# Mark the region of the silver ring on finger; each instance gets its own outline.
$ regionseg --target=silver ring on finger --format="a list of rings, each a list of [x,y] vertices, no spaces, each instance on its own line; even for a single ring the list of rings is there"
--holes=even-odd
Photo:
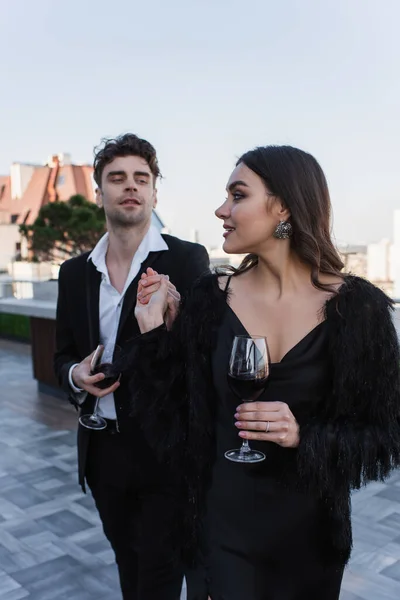
[[[266,425],[266,433],[268,433],[270,429],[270,422],[268,421]]]

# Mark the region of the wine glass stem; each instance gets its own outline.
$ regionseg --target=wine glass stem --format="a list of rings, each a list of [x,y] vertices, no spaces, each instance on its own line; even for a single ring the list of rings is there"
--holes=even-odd
[[[98,397],[97,397],[93,412],[92,417],[97,417],[98,407],[100,398]]]
[[[240,451],[240,452],[244,454],[250,451],[251,449],[249,445],[249,444],[248,440],[243,440],[242,445]]]

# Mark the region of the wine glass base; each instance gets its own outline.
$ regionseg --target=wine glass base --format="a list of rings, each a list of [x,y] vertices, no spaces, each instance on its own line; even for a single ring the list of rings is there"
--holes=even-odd
[[[102,430],[107,427],[107,423],[102,417],[91,415],[84,415],[79,418],[79,423],[86,428],[94,430]]]
[[[225,453],[224,457],[231,461],[241,463],[257,463],[263,461],[266,457],[264,453],[255,450],[251,450],[244,452],[240,450],[230,450]]]

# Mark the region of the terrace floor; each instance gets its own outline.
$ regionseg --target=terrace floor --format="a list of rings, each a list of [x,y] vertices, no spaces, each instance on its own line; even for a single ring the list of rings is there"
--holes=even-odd
[[[66,402],[37,392],[36,383],[32,377],[29,346],[0,339],[0,600],[117,600],[120,596],[112,552],[104,536],[90,495],[84,496],[77,484],[76,465],[75,432],[77,418],[74,409]],[[374,483],[353,495],[353,522],[355,543],[352,560],[345,573],[341,600],[398,600],[400,596],[400,472],[396,472],[387,483]]]

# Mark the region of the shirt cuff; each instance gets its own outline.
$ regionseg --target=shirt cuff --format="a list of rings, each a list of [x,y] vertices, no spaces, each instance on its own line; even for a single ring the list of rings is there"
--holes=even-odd
[[[69,384],[72,390],[76,395],[76,399],[78,403],[78,404],[82,404],[86,398],[87,394],[88,393],[84,390],[75,386],[73,382],[72,375],[73,369],[80,363],[76,363],[71,366],[69,370],[68,377]]]

